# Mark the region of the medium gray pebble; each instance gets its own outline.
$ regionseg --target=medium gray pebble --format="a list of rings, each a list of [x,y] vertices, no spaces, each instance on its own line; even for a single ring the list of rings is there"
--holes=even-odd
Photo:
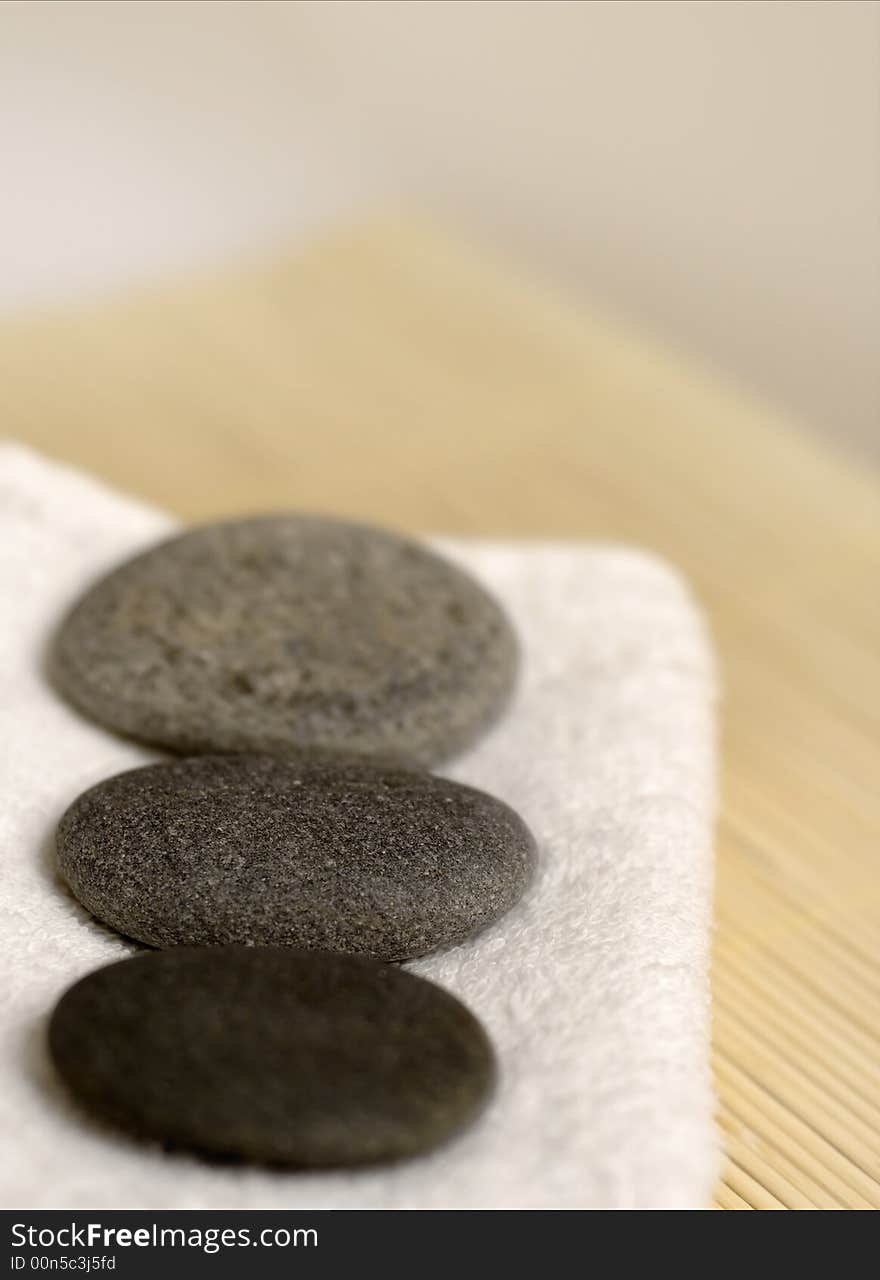
[[[92,1113],[141,1137],[214,1154],[298,1166],[343,1166],[410,1156],[434,1146],[473,1120],[487,1099],[496,1074],[491,1046],[479,1023],[459,1001],[432,984],[404,971],[359,958],[263,948],[225,947],[176,950],[127,959],[89,974],[62,996],[50,1022],[50,1052],[58,1071],[80,1102]]]
[[[510,624],[494,599],[466,573],[417,543],[383,530],[315,516],[280,515],[201,526],[163,543],[119,567],[85,593],[64,622],[52,652],[55,682],[78,708],[113,730],[184,753],[316,749],[395,757],[429,765],[467,747],[498,716],[512,691],[518,651]]]
[[[156,947],[233,943],[301,947],[404,960],[462,940],[508,910],[521,897],[532,872],[535,848],[530,832],[514,810],[484,792],[421,772],[351,760],[296,759],[265,756],[202,756],[143,767],[104,780],[80,796],[61,819],[57,835],[58,866],[75,896],[93,915],[124,934]]]

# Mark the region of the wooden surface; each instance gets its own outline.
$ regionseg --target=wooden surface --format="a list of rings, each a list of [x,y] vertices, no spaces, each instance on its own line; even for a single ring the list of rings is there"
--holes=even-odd
[[[727,1160],[716,1202],[726,1208],[880,1207],[880,980],[876,964],[880,934],[880,481],[665,356],[415,222],[389,221],[317,244],[304,256],[108,306],[103,305],[0,329],[0,383],[5,431],[191,518],[285,505],[347,513],[424,531],[581,537],[628,541],[654,548],[684,568],[708,613],[720,651],[725,690],[714,985],[716,1071]]]

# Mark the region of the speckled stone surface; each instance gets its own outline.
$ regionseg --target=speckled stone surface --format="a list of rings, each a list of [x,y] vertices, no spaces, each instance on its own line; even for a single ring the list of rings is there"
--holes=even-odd
[[[473,1120],[489,1096],[495,1076],[494,1054],[481,1025],[458,1000],[429,982],[401,970],[361,958],[263,948],[183,948],[134,957],[93,972],[73,986],[56,1005],[49,1031],[50,1052],[58,1071],[80,1102],[93,1114],[140,1137],[220,1155],[299,1166],[341,1166],[402,1158],[433,1147]]]
[[[144,767],[108,778],[80,796],[61,819],[56,840],[59,867],[75,896],[92,914],[124,934],[157,947],[236,943],[300,947],[369,955],[388,960],[410,958],[462,940],[509,909],[525,890],[534,864],[534,841],[520,818],[505,804],[481,791],[421,772],[339,758],[335,761],[257,756],[204,756]]]
[[[499,715],[512,689],[517,665],[517,642],[503,611],[475,580],[425,547],[387,531],[319,517],[281,514],[195,528],[130,560],[93,586],[66,617],[51,655],[55,683],[79,709],[116,731],[185,753],[216,751],[285,751],[317,748],[392,756],[431,765],[466,747]]]

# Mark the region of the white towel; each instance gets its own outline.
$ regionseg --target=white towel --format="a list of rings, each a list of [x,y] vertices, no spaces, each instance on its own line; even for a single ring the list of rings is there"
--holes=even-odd
[[[43,667],[46,643],[65,609],[94,576],[174,528],[168,517],[14,444],[0,448],[0,735],[3,746],[0,845],[3,883],[0,1049],[0,1129],[7,1150],[0,1164],[0,1208],[705,1207],[718,1163],[709,1068],[708,958],[715,768],[713,663],[700,617],[678,575],[650,555],[613,546],[434,539],[434,544],[485,582],[509,610],[523,642],[524,670],[517,698],[501,724],[445,773],[494,793],[515,806],[534,830],[542,853],[537,879],[520,906],[472,941],[410,967],[459,995],[484,1021],[500,1055],[501,1079],[495,1101],[474,1128],[433,1154],[386,1169],[309,1174],[215,1165],[133,1142],[90,1123],[56,1080],[44,1047],[47,1017],[60,994],[79,977],[135,948],[89,918],[58,881],[52,868],[53,829],[61,812],[83,787],[156,756],[80,718],[47,684]]]

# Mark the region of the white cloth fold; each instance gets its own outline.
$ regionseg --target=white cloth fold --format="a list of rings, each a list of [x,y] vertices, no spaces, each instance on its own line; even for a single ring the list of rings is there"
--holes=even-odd
[[[46,1018],[63,990],[82,974],[126,954],[133,947],[89,918],[56,880],[52,862],[52,829],[63,808],[88,784],[156,756],[85,721],[50,689],[42,669],[47,641],[66,607],[88,582],[115,562],[174,528],[168,517],[12,443],[0,448],[0,735],[2,741],[0,834],[3,880],[0,1042],[0,1207],[109,1208],[532,1207],[705,1207],[718,1162],[709,1067],[708,954],[715,776],[714,669],[702,621],[678,575],[651,555],[612,546],[433,539],[434,544],[485,582],[509,610],[524,644],[524,673],[513,707],[489,735],[443,773],[489,790],[516,806],[537,835],[542,857],[536,882],[519,907],[467,944],[416,962],[411,968],[457,993],[484,1021],[500,1054],[501,1082],[494,1103],[471,1131],[426,1157],[390,1168],[311,1175],[215,1165],[132,1142],[89,1121],[57,1083],[45,1050]]]

